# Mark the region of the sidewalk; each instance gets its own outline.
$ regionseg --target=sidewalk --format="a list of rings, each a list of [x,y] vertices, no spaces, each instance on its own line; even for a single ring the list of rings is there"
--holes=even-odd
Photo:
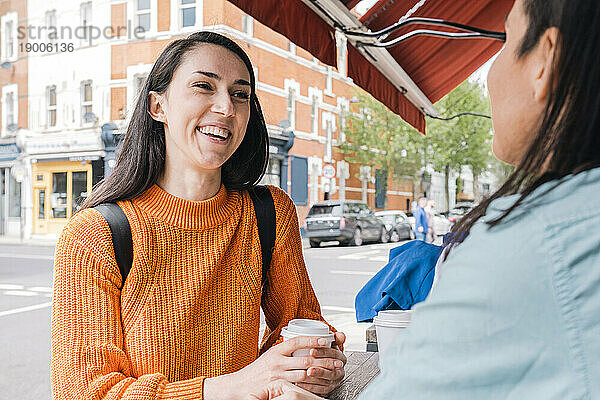
[[[18,237],[14,236],[10,236],[0,235],[0,245],[13,245],[34,246],[55,247],[57,243],[58,239],[56,236],[46,235],[36,235],[29,239],[22,240]]]

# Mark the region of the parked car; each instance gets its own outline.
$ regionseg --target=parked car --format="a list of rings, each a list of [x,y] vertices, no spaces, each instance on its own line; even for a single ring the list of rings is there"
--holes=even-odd
[[[455,204],[454,208],[451,209],[448,213],[448,219],[452,225],[457,222],[473,208],[476,204],[469,202],[460,202]]]
[[[397,242],[402,239],[414,239],[414,233],[407,216],[404,212],[397,210],[387,210],[385,211],[381,211],[375,212],[375,216],[379,217],[384,224],[389,240],[393,242]]]
[[[305,220],[305,231],[311,247],[319,247],[322,241],[337,241],[342,245],[349,245],[360,246],[365,241],[381,242],[385,243],[388,239],[387,232],[383,223],[365,203],[354,201],[329,200],[312,206]]]
[[[443,215],[437,212],[434,216],[434,230],[437,236],[442,236],[449,232],[453,224]],[[415,230],[415,218],[412,213],[408,213],[408,220],[414,233]]]

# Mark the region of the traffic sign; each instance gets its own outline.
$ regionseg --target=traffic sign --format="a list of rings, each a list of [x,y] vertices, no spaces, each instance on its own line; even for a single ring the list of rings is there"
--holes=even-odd
[[[325,164],[323,168],[323,177],[330,179],[335,177],[336,175],[336,171],[335,167],[331,164]]]

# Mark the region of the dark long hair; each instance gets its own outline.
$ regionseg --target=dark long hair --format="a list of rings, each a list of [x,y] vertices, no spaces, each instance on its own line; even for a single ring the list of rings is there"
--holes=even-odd
[[[498,217],[487,222],[490,228],[499,224],[519,206],[523,206],[554,189],[559,183],[552,185],[545,191],[528,199],[535,189],[545,183],[600,166],[600,70],[600,28],[598,24],[600,17],[600,3],[596,0],[524,0],[524,9],[529,21],[529,26],[520,46],[518,56],[522,57],[535,48],[541,36],[548,28],[557,27],[559,31],[559,49],[555,54],[555,64],[552,79],[556,84],[551,94],[536,135],[520,163],[499,190],[483,201],[456,224],[452,230],[454,234],[450,249],[464,239],[474,224],[484,215],[490,203],[498,198],[514,194],[520,194],[515,203]]]
[[[235,53],[245,64],[250,75],[251,90],[250,99],[250,115],[244,139],[237,150],[224,164],[221,170],[222,182],[230,190],[246,190],[257,184],[265,173],[268,160],[268,132],[255,89],[255,77],[251,62],[245,52],[231,39],[214,32],[197,32],[185,38],[172,41],[158,57],[142,87],[118,155],[114,171],[97,185],[82,205],[82,209],[95,206],[101,203],[132,199],[138,196],[155,184],[163,172],[166,154],[164,124],[155,120],[149,114],[149,92],[164,93],[170,84],[176,70],[180,66],[185,55],[202,44],[212,44],[221,46]]]

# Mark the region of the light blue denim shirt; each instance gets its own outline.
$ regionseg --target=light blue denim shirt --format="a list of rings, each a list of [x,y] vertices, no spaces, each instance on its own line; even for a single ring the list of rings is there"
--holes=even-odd
[[[545,184],[535,191],[534,196],[561,182],[554,190],[518,209],[497,227],[490,229],[481,221],[474,225],[468,238],[451,252],[447,260],[442,266],[440,279],[426,300],[415,307],[412,324],[396,339],[382,365],[382,373],[364,391],[359,399],[516,399],[600,399],[600,167]],[[516,200],[516,195],[493,201],[484,220],[492,219]]]

